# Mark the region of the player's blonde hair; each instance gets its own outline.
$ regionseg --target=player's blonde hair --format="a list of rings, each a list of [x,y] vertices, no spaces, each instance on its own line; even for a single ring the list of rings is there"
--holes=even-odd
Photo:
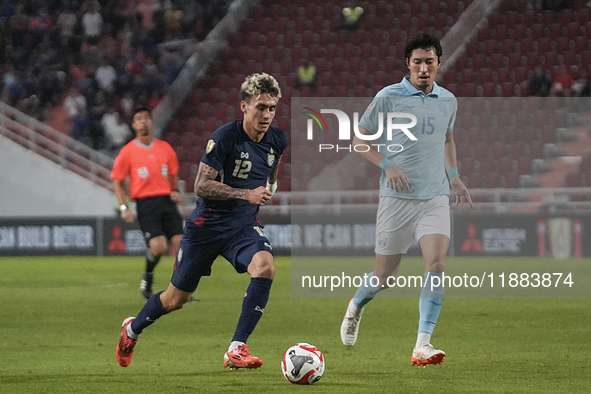
[[[281,90],[277,81],[273,76],[263,72],[264,73],[256,73],[249,75],[241,85],[240,94],[241,101],[249,101],[252,97],[256,97],[264,94],[268,94],[278,100],[281,98]]]

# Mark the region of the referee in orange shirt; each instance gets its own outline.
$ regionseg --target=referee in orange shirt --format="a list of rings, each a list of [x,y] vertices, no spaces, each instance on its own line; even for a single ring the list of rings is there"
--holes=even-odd
[[[147,243],[146,268],[141,280],[140,291],[147,300],[152,295],[153,271],[160,259],[168,250],[169,239],[176,253],[183,234],[183,220],[175,203],[184,203],[183,198],[178,189],[178,174],[179,166],[177,157],[173,149],[167,142],[154,138],[153,133],[153,123],[151,111],[146,107],[140,107],[134,110],[131,124],[136,133],[136,138],[124,146],[116,157],[111,175],[113,182],[113,188],[119,204],[121,218],[128,223],[133,223],[133,215],[126,204],[127,198],[123,183],[129,175],[130,198],[136,201],[138,221]]]

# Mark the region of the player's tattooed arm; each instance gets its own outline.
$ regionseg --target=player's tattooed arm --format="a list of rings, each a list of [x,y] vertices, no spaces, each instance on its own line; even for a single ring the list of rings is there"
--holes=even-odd
[[[196,195],[207,199],[216,200],[243,199],[246,195],[246,190],[233,188],[223,183],[216,181],[215,180],[219,172],[212,167],[202,162],[199,165],[198,173],[196,178],[194,187]]]
[[[197,196],[212,200],[220,200],[243,199],[254,205],[263,205],[270,200],[272,194],[263,186],[257,188],[252,190],[233,188],[221,182],[215,181],[218,171],[204,163],[202,161],[199,166],[198,173],[195,182],[195,193]]]

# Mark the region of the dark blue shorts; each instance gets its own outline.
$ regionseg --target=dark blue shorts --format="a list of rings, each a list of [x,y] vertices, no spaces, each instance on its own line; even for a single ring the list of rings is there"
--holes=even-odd
[[[176,258],[171,283],[180,290],[188,292],[194,292],[202,276],[209,276],[211,272],[211,266],[216,258],[221,255],[229,261],[238,273],[247,272],[247,268],[255,254],[262,250],[273,254],[272,248],[269,241],[263,232],[262,227],[256,223],[228,232],[220,232],[197,226],[187,219],[184,232]]]

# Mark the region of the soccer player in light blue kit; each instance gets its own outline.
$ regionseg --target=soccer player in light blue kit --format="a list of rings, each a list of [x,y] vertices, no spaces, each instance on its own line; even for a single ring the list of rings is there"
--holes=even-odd
[[[341,337],[345,346],[354,346],[358,335],[359,325],[365,305],[375,297],[380,290],[387,288],[398,271],[402,255],[406,253],[416,237],[421,248],[425,266],[425,280],[419,303],[419,323],[417,340],[411,359],[411,365],[442,364],[446,352],[434,349],[430,340],[441,309],[443,297],[443,286],[432,278],[439,277],[441,284],[450,235],[450,221],[449,202],[450,186],[455,193],[456,205],[473,204],[467,188],[458,175],[453,129],[457,106],[457,101],[454,95],[436,84],[434,80],[441,63],[442,48],[438,39],[425,33],[420,33],[408,42],[405,49],[405,59],[411,74],[399,83],[385,87],[376,96],[359,123],[359,132],[363,135],[381,133],[380,145],[373,145],[369,151],[361,153],[367,160],[381,168],[380,197],[376,226],[376,261],[375,270],[369,277],[375,276],[379,282],[378,286],[372,286],[370,281],[359,287],[349,304],[341,326]],[[409,124],[406,130],[402,128],[394,129],[390,139],[387,132],[387,113],[401,113],[390,123],[397,124]],[[363,136],[356,136],[352,144],[364,144]],[[416,126],[410,126],[412,119],[413,114],[416,118]]]

